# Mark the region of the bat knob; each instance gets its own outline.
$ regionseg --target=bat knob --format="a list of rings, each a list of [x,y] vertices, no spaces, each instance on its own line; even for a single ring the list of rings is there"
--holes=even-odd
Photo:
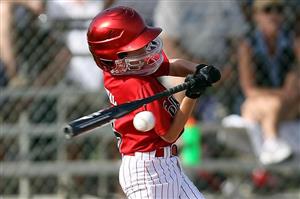
[[[64,127],[63,130],[64,133],[66,138],[69,139],[71,139],[74,135],[73,128],[69,125],[68,125]]]

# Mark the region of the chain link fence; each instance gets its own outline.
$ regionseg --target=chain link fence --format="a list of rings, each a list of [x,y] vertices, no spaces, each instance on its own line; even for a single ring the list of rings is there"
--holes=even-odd
[[[71,140],[66,140],[62,132],[64,123],[109,106],[106,94],[101,84],[101,76],[91,83],[92,76],[87,76],[86,81],[82,82],[76,80],[86,76],[76,65],[82,65],[86,71],[93,67],[98,71],[86,47],[82,47],[80,42],[85,42],[85,33],[92,16],[86,15],[77,17],[64,15],[64,11],[56,10],[57,14],[49,13],[50,7],[42,14],[35,14],[29,7],[16,3],[11,7],[9,14],[4,13],[5,19],[1,19],[1,25],[4,20],[10,20],[9,30],[11,42],[11,47],[17,72],[15,76],[11,77],[4,72],[6,58],[1,57],[0,125],[0,198],[53,198],[57,199],[76,198],[125,198],[118,182],[118,170],[121,158],[117,148],[117,142],[109,125],[82,136]],[[243,127],[228,127],[223,125],[222,120],[227,115],[235,113],[233,99],[240,92],[237,67],[234,67],[223,87],[211,91],[213,96],[217,96],[218,100],[208,97],[197,106],[198,126],[201,130],[201,143],[202,155],[201,164],[196,167],[185,167],[188,174],[200,190],[209,198],[296,198],[300,196],[299,188],[300,178],[299,154],[294,158],[281,164],[266,167],[261,165],[257,160],[251,138]],[[299,0],[290,0],[290,4],[298,6],[290,7],[287,13],[286,24],[288,28],[294,31],[299,27]],[[241,1],[240,6],[247,19],[252,14],[248,1]],[[3,3],[14,2],[5,0],[1,4],[1,12],[5,12]],[[180,150],[184,147],[184,143],[179,139]],[[47,6],[48,1],[43,2],[43,6]]]

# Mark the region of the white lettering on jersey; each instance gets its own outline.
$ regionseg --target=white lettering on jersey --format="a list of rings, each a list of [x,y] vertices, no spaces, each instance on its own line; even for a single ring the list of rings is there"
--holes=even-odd
[[[180,105],[176,99],[172,96],[169,96],[168,98],[163,101],[163,106],[166,111],[167,111],[173,118],[180,107]]]
[[[109,90],[105,88],[105,90],[108,96],[110,103],[115,106],[117,105],[117,102],[115,101],[115,97],[111,94]]]

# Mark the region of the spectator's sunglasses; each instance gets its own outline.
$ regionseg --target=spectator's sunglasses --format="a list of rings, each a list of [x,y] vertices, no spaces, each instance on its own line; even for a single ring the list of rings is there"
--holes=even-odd
[[[283,11],[283,6],[281,5],[269,5],[263,8],[263,12],[267,14],[274,13],[281,14]]]

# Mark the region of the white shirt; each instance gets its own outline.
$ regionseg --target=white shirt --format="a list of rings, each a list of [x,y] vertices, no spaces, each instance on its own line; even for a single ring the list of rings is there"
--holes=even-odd
[[[73,0],[52,0],[47,2],[46,11],[47,17],[51,20],[68,20],[69,23],[76,22],[80,25],[80,28],[72,28],[66,31],[65,36],[66,45],[72,53],[72,57],[70,61],[69,69],[67,73],[67,78],[73,82],[79,85],[83,88],[87,90],[96,91],[100,89],[103,85],[102,80],[102,73],[94,61],[88,47],[87,40],[86,36],[88,27],[91,21],[97,14],[103,10],[103,0],[87,0],[83,1]]]

